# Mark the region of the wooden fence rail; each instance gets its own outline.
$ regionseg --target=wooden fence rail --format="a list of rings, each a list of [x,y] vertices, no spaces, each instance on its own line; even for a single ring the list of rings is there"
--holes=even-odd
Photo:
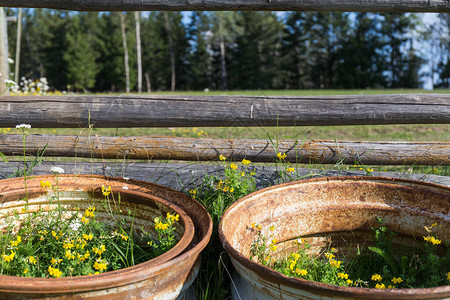
[[[11,127],[23,123],[42,128],[84,128],[92,125],[98,128],[143,127],[182,127],[275,126],[316,126],[339,125],[396,124],[413,124],[450,123],[450,95],[442,94],[404,94],[400,95],[367,95],[290,97],[286,96],[168,96],[164,95],[134,96],[10,96],[0,97],[0,127]]]
[[[191,189],[199,186],[205,175],[214,175],[219,177],[223,176],[223,167],[219,164],[179,163],[169,163],[165,164],[157,163],[127,163],[126,165],[109,162],[104,163],[100,162],[45,162],[33,168],[32,175],[52,174],[51,168],[55,166],[62,167],[67,174],[92,174],[137,179],[152,182],[174,188],[178,190],[186,192]],[[431,174],[419,174],[407,172],[398,173],[394,172],[380,172],[374,169],[373,176],[397,177],[400,178],[427,181],[443,185],[450,186],[450,177],[446,176],[439,176]],[[255,177],[257,188],[260,188],[279,183],[279,175],[276,168],[272,166],[256,166],[250,165],[250,168],[256,172]],[[295,174],[289,174],[298,178],[307,178],[319,176],[339,176],[343,175],[356,176],[362,176],[367,174],[363,171],[358,170],[350,171],[311,169],[305,169],[297,168]],[[14,176],[17,169],[22,167],[21,162],[11,162],[7,164],[0,161],[0,178],[5,178],[10,176]]]
[[[30,135],[27,139],[27,153],[35,155],[46,147],[45,156],[102,158],[107,159],[125,158],[147,160],[166,160],[217,161],[220,154],[232,160],[241,160],[245,158],[254,162],[275,162],[277,151],[286,153],[285,161],[303,163],[312,163],[333,164],[339,162],[346,164],[387,165],[450,165],[450,142],[429,143],[417,142],[344,142],[322,141],[278,141],[277,149],[270,141],[264,140],[242,139],[217,139],[162,137],[115,137],[81,136],[35,135]],[[7,134],[0,136],[0,151],[6,155],[23,155],[22,139],[20,135]]]
[[[261,10],[284,11],[296,10],[303,11],[362,11],[385,12],[450,12],[450,3],[446,0],[366,0],[362,1],[352,0],[243,0],[193,0],[189,1],[181,0],[108,0],[0,0],[0,6],[11,7],[24,7],[47,8],[86,11],[123,11],[127,10],[134,11],[176,10],[180,11],[203,10]]]

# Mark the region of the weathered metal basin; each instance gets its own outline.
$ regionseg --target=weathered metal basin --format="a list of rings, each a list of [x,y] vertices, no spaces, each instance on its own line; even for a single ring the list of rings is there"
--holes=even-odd
[[[104,200],[101,191],[102,186],[111,186],[112,194],[121,194],[120,208],[126,216],[129,209],[134,212],[135,222],[151,231],[154,217],[164,215],[168,212],[180,214],[180,221],[175,233],[182,238],[174,248],[152,260],[127,268],[97,275],[66,278],[28,278],[8,276],[0,276],[0,299],[25,299],[48,298],[59,299],[68,298],[113,299],[188,299],[191,295],[190,287],[197,274],[199,267],[199,254],[209,240],[212,229],[212,221],[204,208],[188,196],[174,190],[145,182],[99,176],[67,175],[58,176],[61,204],[70,207],[84,209],[97,202],[96,218],[106,222],[111,222],[100,201]],[[20,212],[26,202],[17,200],[25,196],[23,178],[0,180],[0,213],[16,210]],[[45,179],[55,184],[55,176],[37,176],[27,180],[29,203],[29,210],[33,211],[39,207],[48,208],[46,190],[40,187],[40,181]]]
[[[394,249],[402,250],[416,246],[412,235],[423,237],[425,227],[437,222],[440,226],[434,232],[443,241],[450,242],[450,188],[434,184],[416,181],[377,177],[330,177],[305,180],[282,184],[264,189],[251,194],[232,204],[226,211],[219,226],[219,233],[225,249],[228,253],[237,272],[233,289],[233,299],[401,299],[423,299],[450,298],[450,286],[421,289],[400,289],[382,290],[352,287],[342,287],[295,278],[289,278],[258,263],[249,259],[250,247],[257,232],[249,229],[252,222],[262,225],[263,235],[269,236],[269,227],[274,226],[273,234],[279,241],[277,254],[281,255],[293,249],[295,240],[302,235],[311,245],[311,251],[317,251],[330,242],[338,246],[348,245],[348,249],[356,249],[356,245],[371,244],[371,227],[376,225],[376,216],[381,217],[387,227],[399,233],[394,242]]]

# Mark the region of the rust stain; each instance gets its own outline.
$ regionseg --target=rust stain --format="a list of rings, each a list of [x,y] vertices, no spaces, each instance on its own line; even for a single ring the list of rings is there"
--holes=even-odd
[[[180,214],[181,227],[176,231],[183,236],[181,241],[172,249],[159,257],[135,266],[98,275],[67,278],[29,278],[0,275],[0,299],[36,299],[40,298],[63,299],[69,298],[76,299],[174,299],[179,295],[184,295],[198,272],[199,265],[199,254],[208,242],[212,232],[212,221],[204,208],[191,198],[177,191],[161,186],[141,181],[129,180],[121,178],[109,178],[101,176],[67,175],[59,175],[59,188],[63,191],[66,198],[61,198],[65,205],[69,205],[84,194],[98,194],[102,185],[110,185],[114,195],[121,194],[121,205],[136,210],[136,221],[145,226],[150,226],[156,212],[170,211]],[[23,178],[0,180],[0,211],[4,212],[10,209],[20,209],[24,204],[16,201],[18,195],[23,195]],[[29,206],[34,209],[46,201],[45,191],[40,187],[40,180],[48,180],[53,183],[54,176],[37,176],[27,180],[27,185],[30,192]],[[78,200],[77,205],[83,208],[91,205],[89,201]],[[102,218],[107,214],[99,211],[98,216]],[[102,206],[97,204],[99,210]]]
[[[223,244],[237,270],[246,281],[247,289],[258,295],[258,299],[281,299],[274,296],[275,292],[282,290],[283,299],[316,298],[321,299],[339,297],[346,299],[377,298],[390,299],[432,299],[450,297],[450,286],[422,289],[381,290],[336,286],[287,277],[249,259],[250,247],[255,234],[248,226],[252,221],[263,225],[263,233],[268,232],[270,226],[275,226],[275,233],[279,241],[278,248],[281,255],[293,247],[293,241],[300,236],[305,237],[312,246],[310,251],[321,251],[329,244],[346,246],[346,254],[351,256],[358,245],[373,243],[370,227],[376,226],[376,216],[381,217],[386,225],[399,233],[398,237],[395,241],[395,247],[401,253],[415,247],[416,243],[411,235],[421,236],[425,233],[423,227],[437,222],[440,226],[435,233],[442,241],[450,242],[450,188],[434,184],[410,180],[376,177],[330,177],[312,179],[282,184],[261,190],[239,200],[229,207],[222,218],[219,228],[219,233]]]

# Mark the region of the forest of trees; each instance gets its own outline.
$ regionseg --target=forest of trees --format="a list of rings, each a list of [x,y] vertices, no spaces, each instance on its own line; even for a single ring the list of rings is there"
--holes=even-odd
[[[437,22],[431,26],[425,26],[416,14],[290,12],[283,13],[265,12],[203,12],[97,13],[73,12],[44,9],[23,9],[20,66],[19,77],[34,78],[46,77],[52,88],[59,90],[100,92],[147,91],[178,90],[196,90],[293,89],[311,89],[418,88],[422,87],[424,75],[430,77],[434,88],[450,88],[450,17],[447,13],[438,15]],[[8,39],[10,58],[15,60],[17,23],[8,22]],[[17,15],[17,9],[7,9],[7,16]],[[422,67],[425,63],[429,65],[425,75]]]

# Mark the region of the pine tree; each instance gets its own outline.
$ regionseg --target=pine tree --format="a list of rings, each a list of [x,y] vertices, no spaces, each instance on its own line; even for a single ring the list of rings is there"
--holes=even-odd
[[[440,53],[437,65],[437,72],[439,76],[439,80],[435,87],[442,88],[450,88],[450,14],[439,14],[439,20],[440,28],[442,28],[441,35],[439,38],[439,47]]]
[[[284,35],[283,36],[281,52],[281,66],[280,75],[282,73],[283,87],[289,89],[303,89],[310,86],[309,79],[308,58],[309,60],[309,46],[308,33],[305,24],[305,12],[292,12],[287,14],[285,21]]]
[[[230,78],[232,88],[247,89],[267,89],[274,88],[281,85],[278,75],[279,69],[279,61],[283,26],[274,12],[239,12],[236,19],[236,23],[238,27],[242,28],[242,34],[237,36],[235,42],[236,46],[233,50],[233,56],[231,68],[234,76]]]
[[[190,51],[188,59],[189,61],[189,74],[188,89],[201,90],[211,87],[211,61],[210,54],[208,50],[207,34],[210,33],[210,26],[208,13],[202,12],[193,12],[191,16],[191,21],[188,32],[189,33]]]
[[[423,61],[418,55],[418,52],[414,50],[413,43],[413,38],[416,29],[419,23],[419,20],[416,15],[412,14],[389,13],[384,15],[381,32],[385,41],[383,51],[384,51],[386,66],[385,71],[388,72],[387,80],[389,88],[415,88],[419,87],[418,73]]]
[[[123,55],[122,41],[121,37],[119,20],[117,14],[111,13],[102,13],[98,19],[98,25],[99,31],[97,43],[97,50],[99,54],[97,60],[98,72],[96,78],[96,82],[95,89],[98,91],[110,91],[112,92],[120,90],[125,91],[125,81],[123,76],[124,72]]]
[[[383,45],[381,37],[378,29],[381,24],[380,14],[368,13],[363,12],[355,15],[354,27],[350,33],[348,42],[343,45],[338,54],[338,60],[336,68],[336,80],[333,88],[357,89],[374,88],[379,88],[385,86],[383,71],[383,64],[382,57],[379,53]]]
[[[63,57],[67,67],[67,81],[72,90],[85,92],[94,86],[97,72],[96,59],[98,55],[94,47],[96,36],[95,32],[92,32],[98,13],[78,13],[73,16],[66,32],[66,42],[67,48],[63,55]]]

